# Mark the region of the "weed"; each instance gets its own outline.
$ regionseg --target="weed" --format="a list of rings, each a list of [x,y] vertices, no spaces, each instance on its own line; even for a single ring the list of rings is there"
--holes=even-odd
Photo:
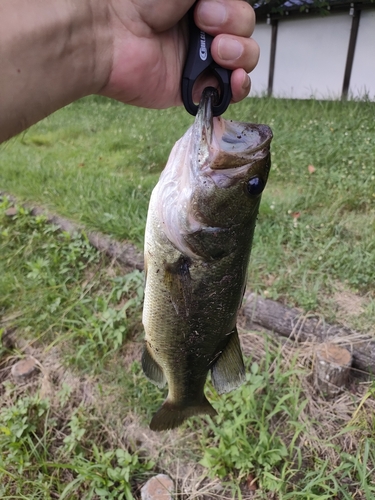
[[[3,292],[0,298],[0,307],[7,308],[14,303],[12,298],[15,290],[24,290],[17,302],[17,308],[28,312],[28,316],[20,315],[14,326],[30,330],[30,313],[34,319],[33,338],[46,335],[50,339],[60,343],[62,339],[71,339],[72,349],[69,358],[82,368],[100,368],[113,353],[120,349],[128,333],[129,317],[138,316],[143,297],[143,274],[137,271],[121,276],[107,277],[105,286],[99,289],[100,276],[105,272],[99,268],[100,262],[100,255],[89,243],[84,235],[72,235],[58,231],[56,227],[49,225],[44,217],[33,217],[21,206],[11,221],[2,216],[0,228],[2,232],[1,245],[11,251],[16,249],[16,256],[10,261],[0,260],[3,264]],[[8,206],[4,201],[3,210]]]
[[[355,385],[337,400],[326,402],[307,383],[313,347],[276,346],[268,337],[257,352],[258,335],[251,335],[252,357],[245,386],[221,398],[209,387],[209,397],[220,415],[202,426],[202,419],[193,419],[175,432],[152,435],[145,426],[166,395],[146,381],[140,365],[127,350],[139,340],[144,275],[138,271],[123,275],[123,271],[105,261],[89,244],[84,235],[68,235],[19,206],[16,216],[6,217],[7,199],[0,201],[0,337],[15,331],[15,346],[0,344],[0,369],[0,497],[37,499],[116,498],[129,500],[152,468],[165,469],[173,466],[174,457],[202,462],[205,474],[228,482],[235,495],[240,496],[247,480],[254,477],[257,487],[253,498],[303,499],[354,498],[373,499],[375,479],[374,394],[371,382]],[[351,293],[366,293],[364,311],[355,320],[364,330],[372,327],[374,307],[373,292],[375,187],[373,103],[330,103],[251,99],[229,109],[230,118],[269,123],[274,131],[272,172],[262,203],[251,257],[249,285],[256,292],[319,312],[332,320],[336,313],[333,296],[336,289],[348,288]],[[83,100],[61,110],[1,148],[1,188],[44,203],[95,228],[141,245],[149,196],[173,144],[192,120],[183,110],[149,111],[128,107],[97,97]],[[10,365],[22,352],[25,348],[37,350],[45,370],[36,381],[18,387],[10,381]],[[51,356],[58,352],[59,368],[54,370]],[[85,391],[88,378],[93,387],[88,397]],[[131,424],[139,430],[133,437]],[[49,398],[41,396],[46,386]],[[130,421],[130,432],[123,430]]]
[[[285,486],[285,478],[282,473],[291,473],[297,465],[297,447],[300,435],[303,430],[299,422],[299,415],[306,403],[301,397],[299,385],[297,383],[299,371],[295,366],[283,372],[280,365],[280,357],[273,360],[268,352],[261,367],[256,361],[250,365],[245,384],[234,393],[215,399],[215,407],[219,416],[215,419],[209,418],[208,429],[202,433],[201,444],[204,454],[200,463],[206,467],[211,475],[239,481],[251,474],[256,477],[262,489],[272,491],[283,491]]]
[[[2,452],[0,459],[0,474],[1,482],[0,491],[2,498],[6,498],[11,494],[26,495],[22,498],[40,498],[40,493],[44,491],[42,498],[54,498],[57,494],[60,499],[82,498],[87,500],[96,498],[133,500],[133,486],[136,478],[140,478],[154,467],[153,461],[141,461],[137,453],[121,448],[105,451],[94,443],[83,439],[91,424],[89,415],[83,407],[76,408],[65,422],[68,435],[61,441],[56,430],[57,415],[50,401],[41,399],[37,395],[20,398],[14,405],[0,411],[0,445]],[[50,456],[50,449],[54,442],[55,449],[56,458]],[[60,441],[61,447],[57,447]],[[65,471],[65,475],[60,473]]]
[[[252,98],[230,107],[227,113],[229,118],[270,124],[273,131],[271,174],[263,198],[253,246],[248,284],[253,290],[310,310],[324,309],[326,315],[333,315],[327,298],[335,293],[335,282],[345,282],[353,290],[373,296],[374,240],[375,184],[374,149],[374,102],[293,101],[281,99]],[[138,109],[98,97],[89,97],[66,107],[0,148],[1,167],[0,186],[15,194],[50,205],[60,213],[84,222],[88,226],[113,235],[119,239],[129,239],[141,246],[150,193],[174,143],[186,130],[193,119],[180,108],[161,111]],[[43,261],[32,261],[34,272],[43,272]],[[371,329],[371,324],[364,317],[364,324]],[[269,276],[276,277],[269,286]]]

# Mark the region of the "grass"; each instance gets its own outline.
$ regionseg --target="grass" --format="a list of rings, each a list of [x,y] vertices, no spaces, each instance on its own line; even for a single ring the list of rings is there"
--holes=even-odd
[[[166,395],[146,380],[139,364],[141,341],[140,319],[143,287],[142,273],[124,270],[109,262],[89,246],[84,235],[68,236],[47,223],[43,216],[34,217],[21,207],[13,218],[6,215],[8,203],[5,198],[0,205],[0,263],[2,290],[0,301],[0,333],[2,340],[0,351],[0,494],[2,498],[53,499],[139,499],[139,489],[149,476],[159,471],[166,472],[175,479],[177,499],[183,491],[183,498],[245,498],[251,490],[254,499],[373,499],[375,494],[375,423],[374,382],[353,378],[349,391],[333,401],[327,401],[314,391],[310,377],[314,346],[281,345],[274,339],[263,334],[241,331],[247,369],[246,383],[238,390],[219,398],[209,383],[207,393],[219,415],[216,419],[191,418],[182,428],[164,433],[153,433],[147,428],[151,417]],[[11,365],[26,356],[37,358],[39,373],[21,384],[11,376]]]
[[[161,111],[168,126],[164,127],[156,111],[140,110],[99,98],[90,98],[73,104],[50,117],[15,139],[0,147],[1,163],[0,185],[15,194],[47,203],[61,214],[83,221],[87,226],[111,233],[119,239],[131,239],[140,245],[143,240],[144,222],[150,192],[164,166],[171,146],[191,121],[186,113],[178,115],[172,110]]]
[[[168,472],[176,482],[176,498],[226,498],[251,496],[256,499],[374,499],[375,459],[374,381],[357,378],[352,379],[349,390],[332,402],[315,393],[310,378],[314,346],[280,345],[276,340],[261,333],[241,332],[247,367],[247,382],[241,389],[219,398],[208,383],[208,396],[219,413],[218,419],[192,419],[179,430],[158,434],[148,431],[149,420],[166,395],[146,381],[140,368],[143,274],[122,269],[96,253],[84,235],[69,236],[19,206],[16,217],[6,217],[7,199],[0,203],[0,494],[1,498],[55,499],[139,498],[139,488],[151,473]],[[266,296],[319,313],[330,321],[339,321],[363,331],[372,331],[375,306],[373,282],[375,189],[374,103],[362,102],[332,102],[250,99],[229,109],[229,118],[268,123],[274,131],[272,172],[262,202],[250,267],[249,288]],[[155,111],[136,109],[96,97],[72,104],[0,147],[0,187],[24,200],[31,200],[96,229],[141,246],[149,196],[173,144],[193,120],[182,109]],[[12,364],[28,355],[38,360],[39,373],[26,383],[16,383],[10,373]]]
[[[319,310],[331,320],[336,319],[330,298],[337,292],[338,283],[352,291],[367,295],[366,310],[357,324],[364,330],[372,327],[368,319],[374,310],[373,273],[375,262],[375,242],[373,236],[375,225],[375,143],[375,104],[368,102],[330,102],[265,99],[248,99],[228,110],[229,118],[268,123],[274,131],[272,150],[273,165],[268,185],[264,194],[254,243],[249,285],[254,291],[308,310]],[[193,119],[182,108],[159,111],[132,108],[103,98],[92,97],[74,103],[36,125],[23,134],[0,147],[0,187],[22,198],[43,203],[59,213],[81,221],[89,228],[94,228],[142,246],[145,220],[150,192],[165,164],[172,145],[184,132]]]
[[[136,270],[123,276],[111,275],[111,269],[102,269],[102,262],[97,252],[83,236],[59,232],[58,228],[47,224],[46,220],[43,216],[31,217],[26,210],[21,208],[15,217],[16,229],[9,232],[9,226],[4,227],[1,233],[1,248],[6,249],[6,258],[1,258],[0,267],[2,279],[2,293],[0,299],[0,311],[7,317],[6,312],[17,319],[15,325],[26,333],[52,344],[61,341],[61,336],[71,343],[70,358],[83,369],[94,373],[102,368],[102,363],[116,350],[122,345],[129,331],[140,328],[140,311],[143,295],[143,274]],[[132,321],[127,320],[133,309],[138,310]],[[31,321],[39,334],[31,330]],[[76,333],[73,340],[71,335],[72,327]],[[10,252],[13,258],[7,258]],[[6,200],[2,207],[7,206]]]
[[[151,460],[141,459],[137,451],[118,441],[117,447],[109,448],[110,441],[103,416],[106,407],[99,404],[101,392],[105,391],[105,373],[127,336],[138,338],[144,275],[137,271],[121,274],[118,269],[105,262],[89,244],[84,236],[70,236],[47,224],[44,217],[33,217],[21,207],[11,221],[5,214],[8,203],[5,199],[0,206],[0,270],[2,289],[0,300],[0,335],[3,339],[0,350],[1,407],[0,412],[0,490],[1,498],[102,498],[131,499],[135,478],[140,478],[155,465]],[[10,374],[10,367],[16,359],[31,356],[37,359],[40,370],[39,378],[20,385],[14,382]],[[125,410],[135,401],[124,394]],[[101,383],[94,383],[94,377],[101,372]],[[141,375],[139,366],[133,377]]]

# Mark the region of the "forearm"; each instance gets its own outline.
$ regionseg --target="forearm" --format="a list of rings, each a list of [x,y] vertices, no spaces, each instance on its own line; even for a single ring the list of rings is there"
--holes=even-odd
[[[109,75],[111,64],[110,40],[107,34],[105,7],[101,7],[99,0],[93,9],[91,0],[0,0],[0,142],[9,138],[58,109],[83,96],[100,91]],[[108,59],[103,52],[108,52]]]
[[[181,104],[181,78],[188,42],[188,35],[184,16],[195,0],[0,0],[0,142],[13,136],[58,109],[88,94],[97,93],[132,105],[154,108],[163,108]],[[258,45],[250,37],[254,28],[255,16],[249,4],[239,0],[199,0],[196,7],[197,25],[215,37],[210,50],[216,62],[233,71],[231,81],[233,102],[238,102],[248,94],[250,87],[248,73],[255,67],[259,53]]]

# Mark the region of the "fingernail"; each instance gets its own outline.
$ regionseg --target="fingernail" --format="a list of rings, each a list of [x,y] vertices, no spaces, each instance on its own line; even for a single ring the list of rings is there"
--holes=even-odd
[[[251,81],[249,75],[245,73],[244,75],[244,79],[242,85],[242,89],[248,92],[250,92],[251,85]]]
[[[218,54],[221,59],[226,60],[236,60],[241,56],[243,52],[243,48],[242,44],[238,41],[233,39],[227,38],[220,38],[218,45]]]
[[[222,25],[226,21],[227,15],[227,11],[226,6],[219,2],[218,2],[213,5],[213,2],[204,2],[199,5],[197,13],[198,17],[202,24],[208,27],[218,27]]]

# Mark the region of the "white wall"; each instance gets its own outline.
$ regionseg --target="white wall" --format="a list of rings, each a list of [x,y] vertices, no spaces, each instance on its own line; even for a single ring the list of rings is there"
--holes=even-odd
[[[301,99],[307,99],[313,97],[320,99],[333,99],[340,98],[341,94],[351,26],[352,17],[347,14],[331,15],[324,17],[310,17],[286,20],[279,23],[278,30],[273,95],[277,97],[289,97]]]
[[[354,58],[349,91],[350,97],[357,97],[361,98],[366,95],[373,100],[375,99],[375,11],[362,11],[359,24],[359,28]]]
[[[260,56],[259,61],[256,67],[250,75],[252,84],[251,87],[251,95],[263,95],[267,94],[268,84],[269,67],[271,43],[271,26],[264,23],[258,23],[255,28],[253,37],[257,42],[260,48]]]
[[[279,20],[277,41],[273,91],[273,95],[277,97],[308,99],[312,97],[319,99],[340,99],[341,95],[351,28],[352,18],[347,12],[325,16],[309,16]],[[362,97],[366,95],[375,101],[375,10],[363,10],[361,15],[348,97]],[[250,95],[263,95],[267,93],[272,27],[264,22],[258,22],[253,36],[260,46],[261,53],[258,65],[250,75],[252,80],[252,89]]]

